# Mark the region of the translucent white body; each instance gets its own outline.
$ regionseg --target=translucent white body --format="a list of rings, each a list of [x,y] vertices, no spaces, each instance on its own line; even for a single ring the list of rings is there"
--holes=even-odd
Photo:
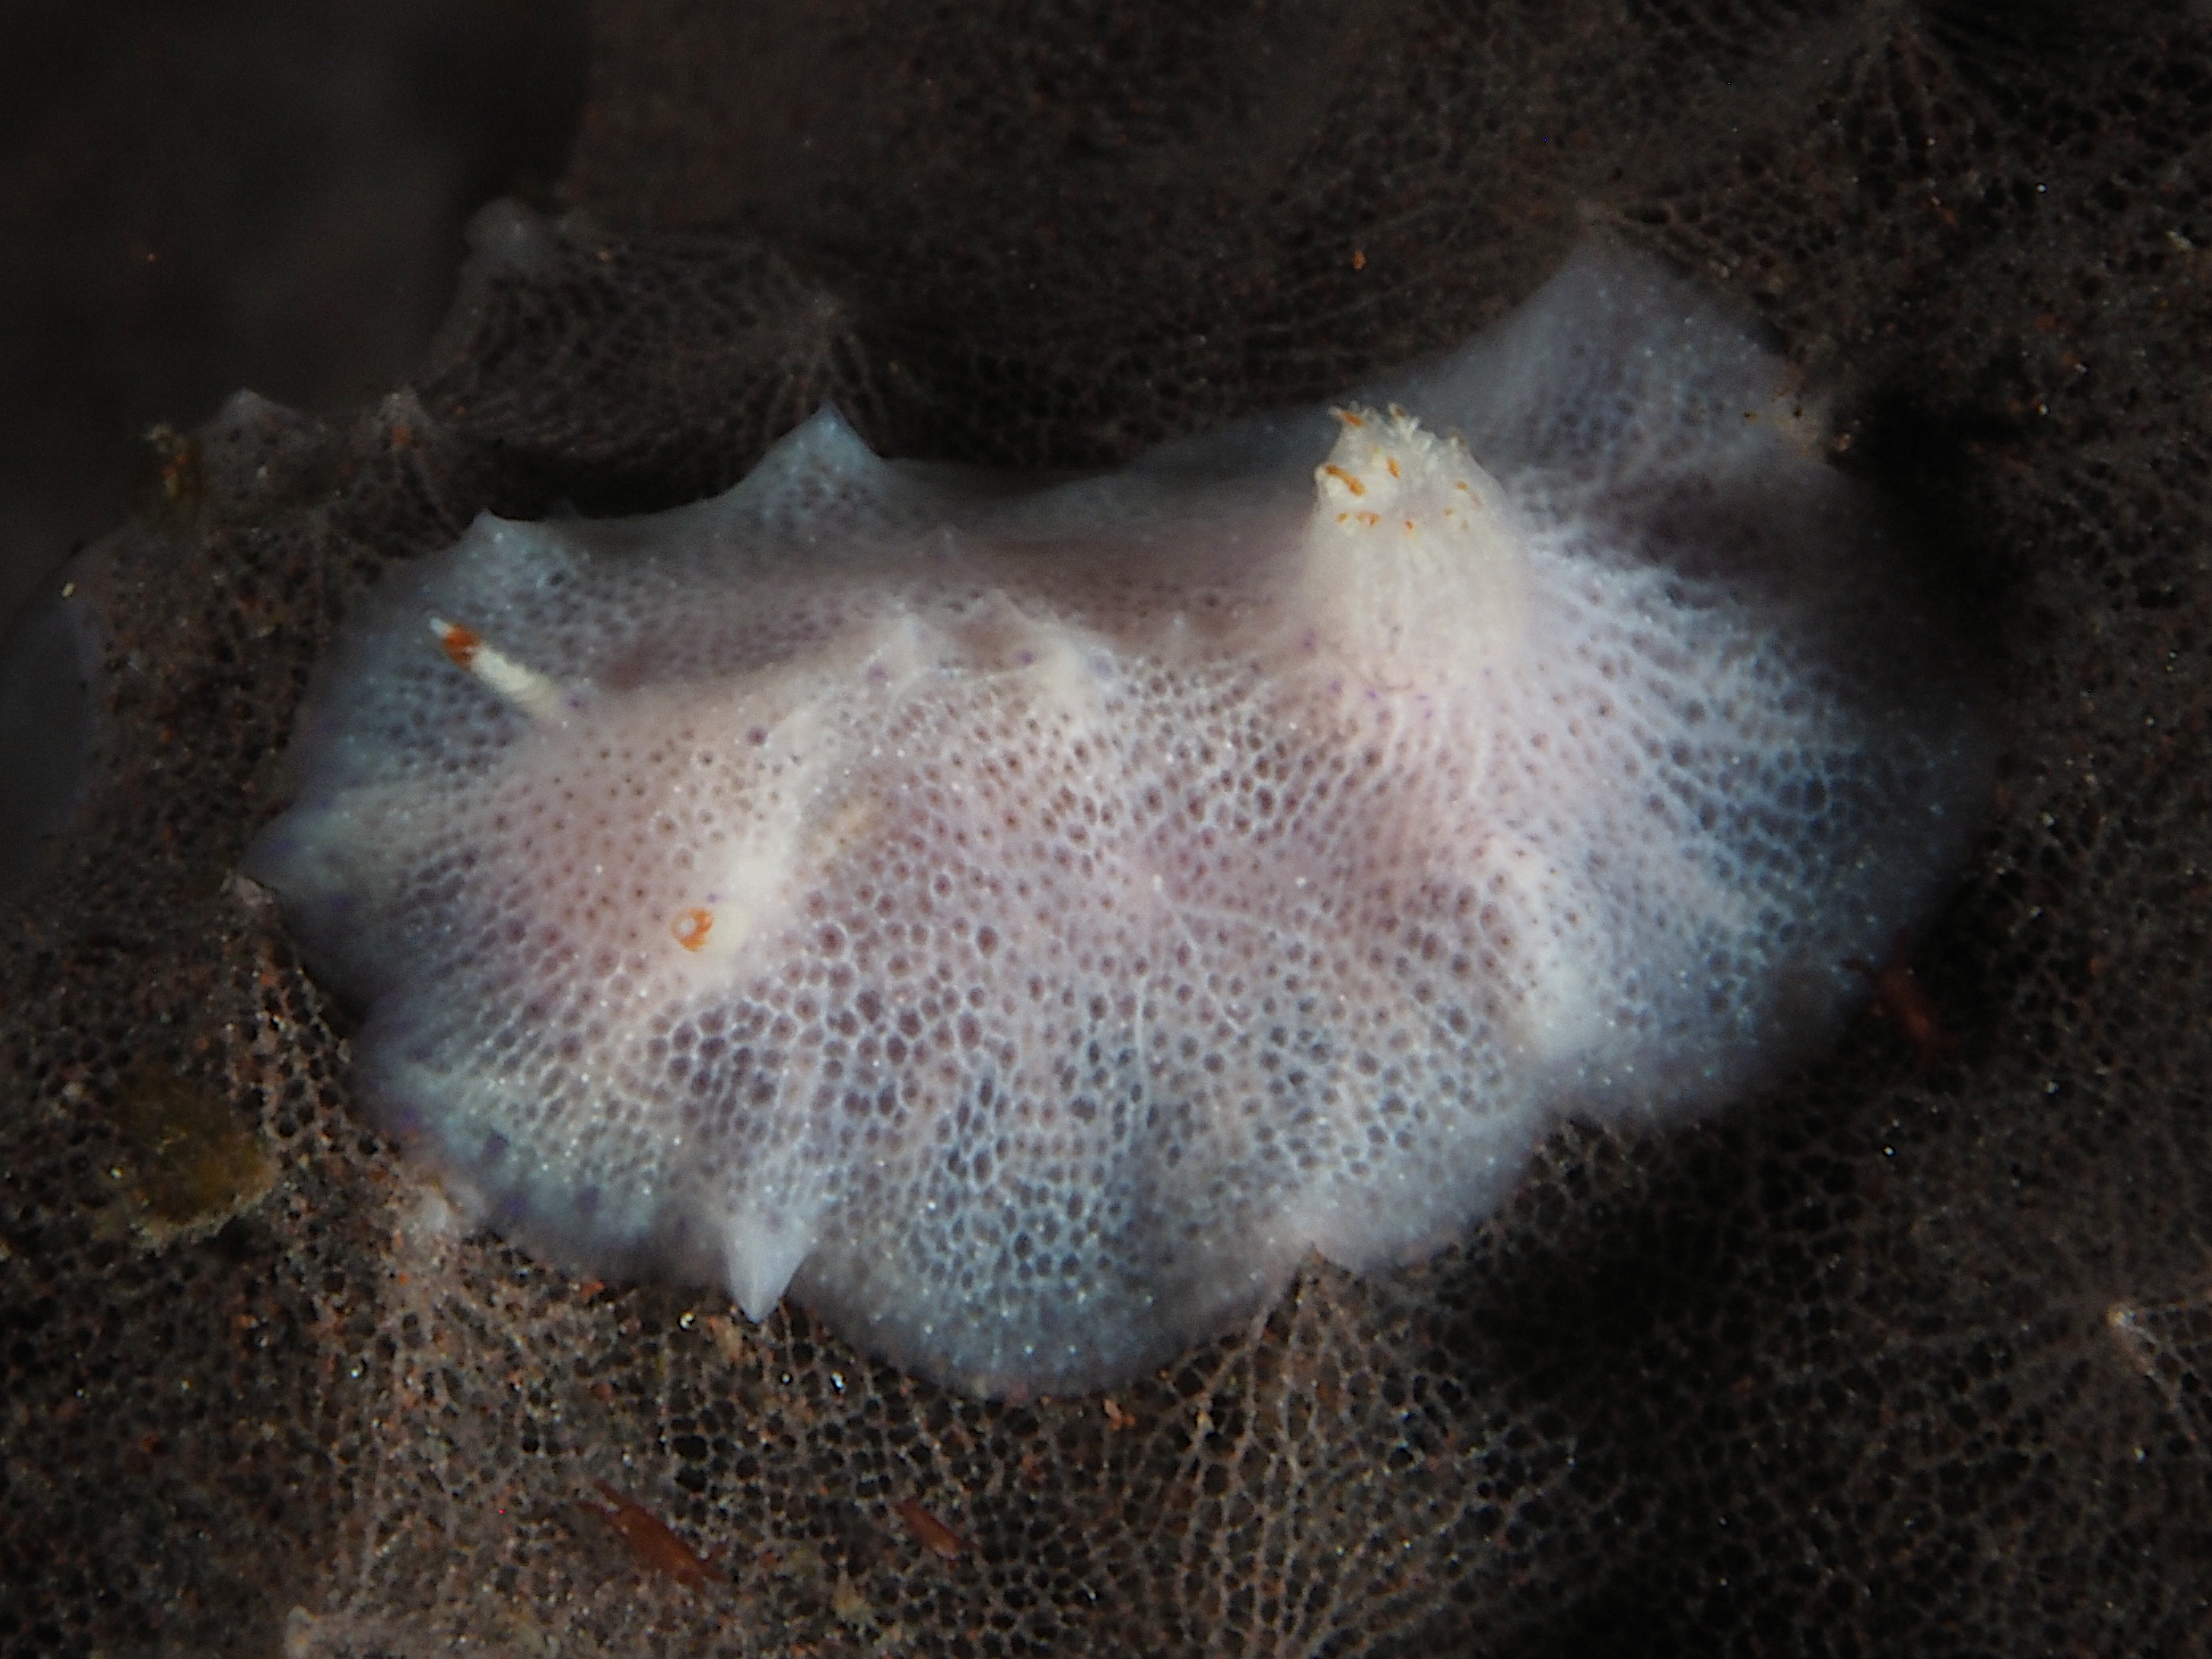
[[[1552,1121],[1709,1106],[1832,1031],[1861,990],[1844,958],[1883,957],[1955,856],[1978,781],[1972,720],[1867,501],[1806,451],[1778,361],[1674,278],[1620,251],[1590,249],[1518,313],[1461,352],[1323,408],[1170,447],[1115,476],[1039,483],[882,461],[824,411],[722,498],[641,520],[477,525],[453,550],[398,574],[350,624],[301,718],[298,802],[255,843],[247,868],[278,890],[308,963],[368,1010],[356,1047],[362,1090],[501,1230],[599,1273],[656,1271],[721,1281],[756,1318],[788,1291],[862,1346],[981,1393],[1106,1385],[1261,1307],[1309,1251],[1358,1269],[1431,1250],[1498,1204]]]

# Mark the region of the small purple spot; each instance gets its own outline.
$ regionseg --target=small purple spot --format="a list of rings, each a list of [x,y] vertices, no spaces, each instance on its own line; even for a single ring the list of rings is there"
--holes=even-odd
[[[506,1154],[509,1147],[507,1138],[496,1131],[486,1136],[480,1161],[488,1165],[498,1163]]]
[[[595,1213],[600,1200],[600,1189],[595,1186],[586,1186],[577,1191],[573,1200],[578,1215],[588,1219]]]

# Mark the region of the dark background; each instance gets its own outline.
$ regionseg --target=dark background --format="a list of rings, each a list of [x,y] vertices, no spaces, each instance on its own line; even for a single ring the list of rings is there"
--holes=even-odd
[[[216,0],[193,6],[112,0],[15,0],[0,10],[0,621],[14,611],[36,578],[118,520],[154,454],[144,434],[158,421],[190,430],[241,386],[299,408],[330,413],[382,394],[414,368],[450,298],[466,214],[503,192],[547,198],[565,168],[584,88],[585,46],[580,6],[504,0]]]

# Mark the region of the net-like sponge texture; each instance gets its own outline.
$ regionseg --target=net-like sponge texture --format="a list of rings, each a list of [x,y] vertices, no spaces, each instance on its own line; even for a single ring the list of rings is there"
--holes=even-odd
[[[1264,1307],[1310,1252],[1355,1269],[1426,1253],[1497,1206],[1553,1122],[1712,1104],[1831,1032],[1865,991],[1850,961],[1881,958],[1923,910],[1982,807],[1983,758],[1948,640],[1862,493],[1806,453],[1784,364],[1656,263],[1599,244],[1484,339],[1336,411],[1277,417],[1171,448],[1120,474],[1054,484],[886,465],[825,412],[721,498],[652,519],[479,525],[453,550],[399,575],[350,623],[301,719],[300,802],[264,832],[246,866],[278,890],[310,961],[366,1003],[360,1086],[506,1232],[593,1270],[721,1279],[757,1320],[790,1287],[854,1341],[962,1388],[1024,1395],[1115,1384]]]
[[[100,609],[112,785],[0,933],[1,1649],[33,1652],[1109,1655],[2166,1654],[2203,1648],[2212,1526],[2212,1034],[2204,827],[2211,819],[2212,286],[2212,34],[2183,9],[1926,3],[1036,8],[985,3],[731,8],[609,0],[573,188],[594,215],[471,275],[471,307],[410,392],[327,426],[246,398],[199,434],[188,508],[100,548],[68,601]],[[310,668],[372,578],[450,546],[477,514],[666,507],[736,483],[786,426],[834,400],[876,450],[1025,466],[1096,465],[1238,413],[1323,395],[1475,332],[1557,266],[1588,210],[1770,315],[1793,360],[1844,377],[1840,465],[1905,491],[2005,647],[1994,816],[1911,962],[1955,1042],[1931,1070],[1873,1017],[1733,1109],[1691,1125],[1561,1127],[1501,1211],[1419,1269],[1303,1269],[1270,1319],[1103,1396],[980,1403],[866,1358],[793,1304],[753,1328],[716,1291],[574,1278],[488,1234],[457,1238],[418,1173],[356,1108],[348,1024],[229,876],[281,797],[278,761]],[[593,1513],[603,1480],[714,1562],[703,1592],[667,1576]],[[916,1536],[914,1500],[971,1546],[947,1560]]]

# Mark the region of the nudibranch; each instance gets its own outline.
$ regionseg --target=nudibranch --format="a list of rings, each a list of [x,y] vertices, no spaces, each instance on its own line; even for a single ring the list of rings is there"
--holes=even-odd
[[[1418,1258],[1498,1206],[1548,1125],[1693,1111],[1735,1097],[1832,1035],[1866,994],[1855,971],[1923,915],[1963,848],[1985,766],[1970,678],[1881,508],[1827,464],[1784,362],[1723,308],[1640,255],[1596,245],[1468,347],[1325,404],[1165,447],[1112,476],[1032,480],[879,459],[825,409],[720,498],[632,520],[477,523],[451,550],[395,571],[348,622],[305,705],[293,751],[296,796],[250,849],[311,969],[365,1013],[354,1044],[357,1092],[501,1234],[591,1272],[714,1281],[758,1320],[788,1293],[859,1346],[971,1392],[1013,1395],[1109,1385],[1263,1309],[1310,1252],[1357,1270]]]

